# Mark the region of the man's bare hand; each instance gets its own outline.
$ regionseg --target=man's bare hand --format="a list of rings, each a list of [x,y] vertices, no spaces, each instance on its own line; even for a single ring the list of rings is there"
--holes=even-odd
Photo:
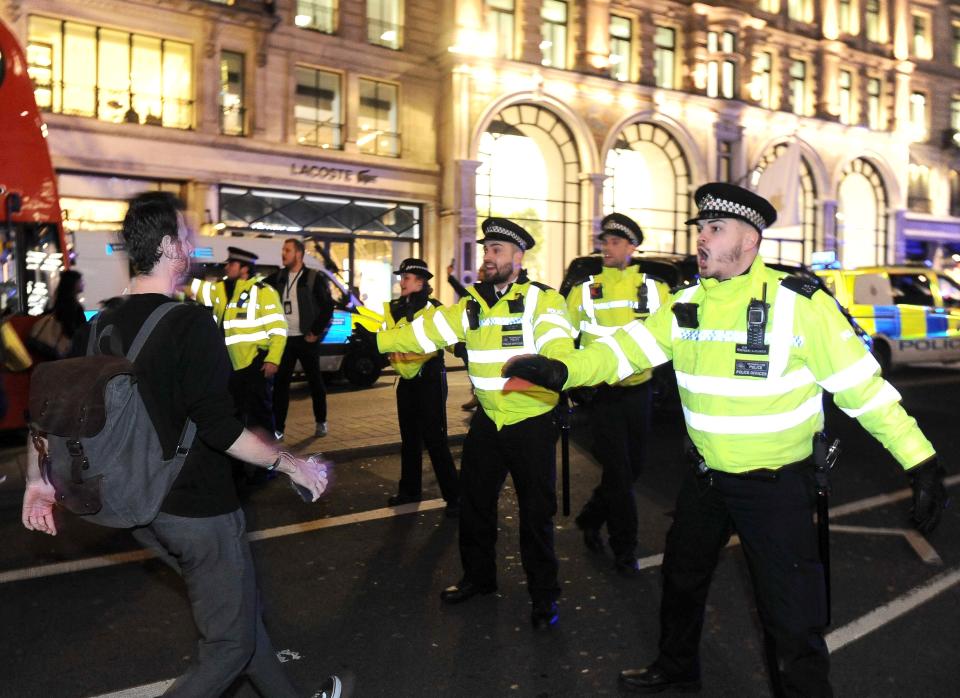
[[[318,456],[313,456],[307,459],[302,459],[294,456],[291,460],[296,470],[288,473],[294,483],[309,491],[312,497],[310,501],[315,501],[326,491],[329,481],[328,477],[330,462]]]
[[[28,482],[24,495],[22,509],[22,524],[29,530],[37,531],[51,535],[57,535],[57,530],[53,513],[55,501],[55,491],[53,485],[41,480]]]
[[[304,337],[305,341],[312,344],[317,342],[320,337],[316,334],[308,332]]]
[[[275,376],[278,370],[278,365],[270,362],[265,362],[261,369],[264,374],[265,378],[271,378]]]

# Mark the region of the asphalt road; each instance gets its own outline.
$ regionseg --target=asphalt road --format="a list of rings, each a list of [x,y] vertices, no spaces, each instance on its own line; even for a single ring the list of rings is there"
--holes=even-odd
[[[501,500],[499,593],[454,607],[441,606],[438,591],[460,577],[456,523],[442,517],[441,502],[427,502],[419,513],[381,510],[399,475],[398,457],[388,456],[338,463],[332,492],[315,506],[301,503],[280,478],[248,494],[246,508],[271,636],[307,697],[329,672],[346,677],[356,698],[432,696],[517,696],[541,698],[619,695],[615,677],[621,668],[645,665],[656,653],[660,554],[681,472],[679,420],[674,417],[658,419],[649,466],[638,482],[643,574],[631,581],[614,575],[611,557],[587,553],[570,518],[556,518],[562,592],[560,624],[547,633],[535,634],[528,623],[529,604],[519,557],[515,498],[509,483]],[[138,550],[129,535],[64,518],[62,534],[53,539],[21,530],[15,501],[0,500],[0,658],[0,697],[35,698],[151,695],[180,672],[194,650],[195,634],[179,579],[156,560],[124,562],[121,553]],[[837,696],[956,696],[960,679],[960,519],[954,505],[928,544],[906,538],[906,480],[890,457],[853,421],[831,409],[827,424],[843,440],[844,456],[834,479],[832,553],[833,577],[832,676]],[[769,696],[751,590],[742,555],[735,545],[724,553],[712,588],[702,647],[704,696]],[[913,369],[893,376],[908,408],[940,451],[952,475],[959,473],[960,371]],[[573,508],[575,514],[600,474],[597,466],[575,442],[573,449]],[[426,495],[438,496],[429,468],[425,474]],[[249,687],[240,686],[235,695],[255,695]]]

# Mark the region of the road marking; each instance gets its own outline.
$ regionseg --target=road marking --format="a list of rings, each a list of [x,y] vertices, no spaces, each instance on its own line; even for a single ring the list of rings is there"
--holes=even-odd
[[[249,541],[264,540],[322,529],[387,518],[441,508],[447,505],[443,499],[435,499],[405,504],[396,507],[376,509],[347,515],[326,518],[251,532],[247,535]],[[147,560],[157,556],[149,550],[142,549],[132,551],[8,571],[0,573],[0,584],[71,573]]]
[[[874,535],[902,536],[924,562],[932,565],[943,565],[943,561],[930,543],[917,531],[910,529],[905,529],[874,527],[839,525],[830,525],[831,534],[835,532]]]
[[[890,602],[871,611],[858,619],[831,632],[825,638],[828,648],[831,653],[865,636],[926,602],[960,582],[960,568],[955,568],[936,576]]]
[[[251,542],[357,523],[377,520],[445,507],[445,501],[439,498],[387,508],[376,509],[347,515],[326,518],[251,532],[247,537]],[[72,573],[150,559],[156,556],[146,549],[127,552],[0,572],[0,584]],[[867,498],[829,509],[831,517],[838,517],[880,507],[912,497],[911,489],[904,489],[890,493]],[[642,569],[658,566],[662,563],[662,553],[638,560]],[[951,486],[960,482],[960,473],[945,479],[946,486]]]
[[[173,679],[150,684],[92,697],[90,698],[155,698],[161,695],[166,691],[168,687],[174,683]]]

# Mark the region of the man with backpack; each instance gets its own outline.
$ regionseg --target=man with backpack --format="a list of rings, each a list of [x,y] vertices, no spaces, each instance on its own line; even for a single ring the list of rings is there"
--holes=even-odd
[[[230,362],[222,337],[206,308],[190,305],[173,305],[145,340],[141,328],[156,310],[170,304],[170,297],[188,271],[192,246],[181,200],[166,192],[147,192],[132,198],[121,230],[134,275],[129,296],[110,303],[99,316],[92,342],[90,325],[80,330],[74,344],[74,356],[100,352],[102,365],[126,357],[133,362],[137,390],[154,428],[165,458],[183,464],[152,521],[133,529],[134,537],[182,575],[201,640],[190,666],[168,689],[165,696],[211,698],[220,695],[243,673],[264,697],[289,698],[299,696],[280,665],[262,621],[254,569],[228,455],[263,468],[285,472],[309,500],[316,500],[327,487],[326,464],[314,459],[305,460],[281,451],[246,430],[236,417],[228,389]],[[37,434],[30,450],[22,516],[25,528],[56,535],[53,507],[64,490],[63,461],[52,448],[64,441],[47,421],[46,401],[31,401],[31,420],[49,434]],[[83,449],[94,447],[95,438],[67,440],[71,455],[83,462],[73,473],[96,469],[92,450],[88,461]],[[335,698],[341,695],[340,680],[334,676],[328,678],[318,695]],[[77,385],[84,385],[86,375],[77,375]],[[196,437],[184,438],[194,424]],[[47,459],[44,441],[52,447]],[[96,483],[107,489],[109,480]]]
[[[325,275],[315,270],[306,268],[304,263],[305,247],[302,239],[290,238],[284,242],[281,255],[283,268],[268,277],[265,281],[279,292],[288,329],[287,340],[278,371],[275,377],[273,405],[277,438],[283,437],[289,405],[289,388],[295,364],[299,361],[307,379],[310,389],[315,420],[315,436],[324,437],[327,433],[327,409],[325,388],[319,366],[319,346],[332,317],[334,308]]]

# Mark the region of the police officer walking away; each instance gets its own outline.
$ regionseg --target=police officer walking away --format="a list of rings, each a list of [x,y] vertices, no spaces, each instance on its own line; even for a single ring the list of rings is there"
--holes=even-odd
[[[770,270],[757,255],[763,230],[776,220],[776,211],[764,198],[732,184],[714,183],[699,188],[694,196],[700,211],[695,218],[700,282],[671,296],[670,301],[644,323],[634,321],[615,333],[610,343],[597,342],[561,362],[526,356],[505,372],[554,389],[617,380],[672,359],[697,467],[690,469],[678,497],[673,522],[667,535],[662,571],[659,655],[647,668],[620,672],[623,687],[644,693],[700,688],[699,644],[708,589],[720,552],[734,530],[739,536],[753,582],[774,694],[788,696],[831,696],[828,652],[823,635],[827,612],[823,562],[819,557],[814,516],[814,439],[823,427],[822,390],[831,391],[837,406],[864,426],[905,469],[913,488],[913,521],[921,532],[931,532],[940,520],[946,494],[935,450],[900,404],[900,394],[880,376],[880,367],[851,328],[833,298],[806,280]]]
[[[423,447],[427,448],[442,495],[447,504],[446,515],[451,518],[459,516],[459,490],[458,475],[448,446],[446,413],[447,383],[442,349],[428,353],[414,352],[393,352],[388,355],[391,365],[400,377],[397,387],[397,406],[401,440],[401,476],[397,494],[389,497],[388,504],[393,506],[421,500]],[[401,296],[385,304],[382,330],[407,326],[428,309],[440,304],[429,296],[433,292],[428,282],[433,276],[423,259],[410,258],[403,261],[395,273],[400,276]]]
[[[277,372],[287,339],[287,327],[276,291],[264,282],[263,277],[253,272],[259,257],[253,253],[236,247],[229,247],[224,278],[215,282],[194,280],[191,285],[192,294],[202,303],[213,309],[215,318],[223,333],[233,369],[229,385],[239,417],[244,426],[272,439],[274,432],[272,396],[272,381]]]
[[[319,366],[320,341],[326,332],[333,314],[333,303],[325,276],[316,270],[306,268],[304,263],[305,247],[302,239],[290,238],[284,242],[282,250],[282,268],[265,280],[278,291],[281,297],[283,313],[288,325],[288,339],[275,381],[274,392],[274,416],[278,440],[283,437],[289,406],[289,388],[295,366],[298,360],[306,376],[311,393],[315,425],[315,436],[322,437],[327,435],[327,407],[325,387]]]
[[[460,581],[441,592],[441,600],[452,605],[497,590],[496,566],[497,510],[499,494],[508,472],[512,478],[519,504],[521,556],[532,601],[531,621],[536,629],[548,628],[557,621],[558,565],[554,547],[553,517],[556,511],[556,444],[559,433],[552,414],[558,400],[557,392],[535,387],[524,391],[504,392],[505,379],[500,374],[506,359],[538,351],[553,357],[573,351],[572,332],[561,295],[546,286],[529,280],[521,267],[524,252],[534,246],[534,238],[519,225],[504,218],[489,218],[482,223],[485,281],[468,287],[468,295],[453,306],[428,309],[407,326],[378,333],[378,346],[381,352],[413,351],[426,353],[465,340],[469,358],[468,371],[481,407],[474,415],[463,448],[461,475],[460,551],[464,572]]]
[[[588,548],[596,552],[602,551],[601,527],[606,523],[617,572],[624,576],[635,576],[639,571],[636,555],[638,520],[633,486],[642,468],[650,424],[651,401],[650,384],[653,370],[649,369],[618,382],[600,385],[590,405],[590,423],[594,454],[602,466],[601,481],[575,520]],[[613,334],[617,328],[637,319],[644,319],[657,310],[670,293],[668,287],[643,273],[631,262],[633,253],[643,240],[642,230],[635,221],[620,213],[611,213],[602,220],[600,237],[603,269],[572,289],[567,298],[569,319],[580,336],[580,346],[585,347]]]

